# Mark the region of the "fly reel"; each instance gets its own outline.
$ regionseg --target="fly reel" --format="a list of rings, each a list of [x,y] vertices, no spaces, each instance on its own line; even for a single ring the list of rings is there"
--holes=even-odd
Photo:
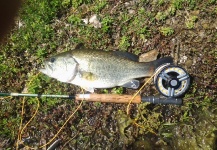
[[[157,74],[154,78],[154,82],[157,89],[161,94],[167,97],[181,97],[188,89],[190,85],[190,77],[188,73],[181,67],[169,64],[165,64],[156,69]]]

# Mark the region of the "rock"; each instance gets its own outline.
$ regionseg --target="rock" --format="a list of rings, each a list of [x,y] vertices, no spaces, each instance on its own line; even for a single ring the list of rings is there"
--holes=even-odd
[[[141,55],[140,54],[139,61],[140,62],[148,62],[153,61],[157,59],[158,52],[155,48],[154,50],[152,50],[148,52]]]

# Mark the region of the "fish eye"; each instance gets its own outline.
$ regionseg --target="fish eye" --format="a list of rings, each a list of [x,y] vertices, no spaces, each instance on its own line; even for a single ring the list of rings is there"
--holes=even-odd
[[[56,60],[53,56],[51,59],[50,57],[50,62],[52,63]]]

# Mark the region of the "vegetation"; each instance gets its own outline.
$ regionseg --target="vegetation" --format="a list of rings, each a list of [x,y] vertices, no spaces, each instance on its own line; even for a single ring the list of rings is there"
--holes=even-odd
[[[215,149],[217,112],[216,113],[217,83],[217,74],[216,69],[217,61],[216,46],[217,38],[216,23],[217,5],[215,0],[203,1],[186,0],[158,1],[148,1],[144,0],[124,2],[119,1],[65,0],[61,1],[57,0],[26,0],[23,4],[15,23],[14,28],[8,36],[8,42],[1,45],[0,58],[0,92],[18,92],[60,94],[70,94],[81,93],[80,88],[75,86],[59,82],[44,75],[38,73],[37,69],[41,66],[44,59],[54,54],[72,49],[79,43],[84,43],[85,47],[92,49],[119,50],[140,54],[154,49],[158,50],[161,56],[172,55],[177,63],[187,70],[192,77],[192,85],[188,92],[183,99],[183,106],[163,106],[144,103],[139,105],[132,105],[130,115],[126,115],[126,105],[122,104],[84,103],[67,125],[57,137],[62,140],[59,147],[69,149],[98,149],[102,148],[109,149],[125,148],[130,149],[138,149],[143,147],[170,148],[186,149],[183,143],[188,142],[193,148],[198,149],[198,145],[204,149]],[[39,98],[40,104],[38,113],[24,131],[22,138],[28,145],[36,148],[44,141],[49,141],[66,120],[77,107],[80,104],[74,101],[54,98]],[[14,149],[16,144],[20,122],[23,117],[23,124],[27,123],[36,109],[37,103],[36,98],[26,98],[24,113],[21,116],[22,98],[5,98],[0,99],[0,144],[1,149]],[[135,91],[118,87],[113,89],[98,90],[97,93],[133,94]],[[95,13],[102,26],[97,28],[89,23],[85,23],[82,19],[91,18]],[[153,85],[149,85],[142,91],[141,95],[158,95]]]

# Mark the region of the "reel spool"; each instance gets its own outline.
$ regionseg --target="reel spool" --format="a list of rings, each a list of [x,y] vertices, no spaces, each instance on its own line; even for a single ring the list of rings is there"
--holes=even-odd
[[[182,67],[176,66],[169,64],[165,64],[161,66],[155,71],[159,72],[154,78],[154,82],[157,89],[161,94],[167,97],[179,97],[183,95],[188,89],[190,85],[190,77],[188,73]]]

